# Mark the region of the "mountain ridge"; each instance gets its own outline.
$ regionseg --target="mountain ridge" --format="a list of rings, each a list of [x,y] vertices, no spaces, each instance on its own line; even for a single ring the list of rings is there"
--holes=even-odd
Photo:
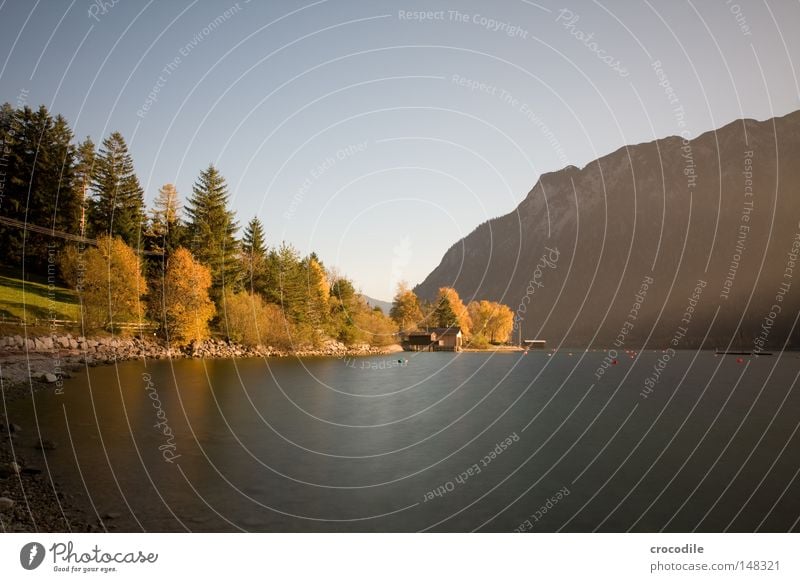
[[[648,339],[662,345],[671,341],[676,311],[684,311],[674,295],[681,289],[691,290],[693,281],[709,279],[701,308],[680,347],[700,345],[712,320],[708,309],[724,302],[706,342],[747,344],[758,337],[758,323],[781,281],[787,258],[779,253],[780,242],[791,245],[800,217],[797,195],[800,178],[795,160],[800,159],[800,111],[765,120],[739,119],[687,141],[676,135],[619,148],[579,168],[571,166],[543,174],[513,212],[482,223],[448,249],[438,266],[415,289],[422,298],[432,299],[440,286],[454,286],[463,298],[501,300],[517,310],[522,335],[543,334],[571,345],[606,344],[615,337],[613,322],[624,321],[625,294],[635,293],[637,284],[651,264],[659,279],[629,339],[641,342]],[[560,247],[570,262],[561,262],[533,294],[525,291],[546,243]],[[735,290],[724,300],[718,291],[735,250],[739,227],[746,227],[745,248],[734,275]],[[769,345],[777,344],[788,335],[788,309],[770,330]],[[745,195],[744,167],[751,164],[750,196]],[[586,303],[606,308],[603,318],[586,311]],[[554,320],[568,321],[570,312],[581,316],[570,326]],[[788,298],[796,308],[800,284]],[[519,314],[525,296],[533,307]],[[758,252],[769,258],[761,270]],[[599,273],[592,278],[585,273],[596,266]],[[745,212],[748,197],[754,206]],[[742,310],[742,326],[735,320]]]

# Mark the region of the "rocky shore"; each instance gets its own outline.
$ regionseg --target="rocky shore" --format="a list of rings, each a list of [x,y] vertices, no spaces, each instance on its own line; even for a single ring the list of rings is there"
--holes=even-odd
[[[23,427],[6,417],[6,406],[14,400],[31,397],[32,393],[41,390],[60,390],[64,381],[79,371],[91,367],[138,359],[283,357],[347,357],[385,354],[400,351],[399,346],[373,347],[367,345],[349,346],[330,340],[319,347],[288,351],[267,347],[251,348],[227,341],[214,339],[195,343],[183,348],[169,348],[159,341],[136,338],[105,337],[85,338],[68,334],[25,338],[20,335],[0,337],[0,380],[2,403],[0,410],[0,532],[93,532],[114,531],[114,514],[96,515],[85,500],[63,491],[48,473],[43,455],[58,444],[35,439],[35,427]]]

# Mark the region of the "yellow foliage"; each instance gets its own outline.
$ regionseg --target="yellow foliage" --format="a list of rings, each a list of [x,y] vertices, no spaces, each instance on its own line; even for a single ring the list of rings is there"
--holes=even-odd
[[[144,313],[141,298],[147,291],[147,285],[142,273],[140,260],[136,253],[119,238],[103,236],[98,239],[98,245],[87,250],[82,257],[72,255],[73,268],[78,269],[78,265],[83,264],[83,276],[72,275],[81,298],[84,310],[84,323],[90,328],[104,327],[114,322],[139,321]]]
[[[270,346],[284,349],[292,346],[292,340],[291,327],[282,310],[279,306],[265,302],[261,296],[247,292],[242,292],[235,294],[228,292],[223,299],[224,323],[229,337],[235,341],[250,346]]]
[[[467,308],[462,301],[459,295],[455,289],[450,287],[441,287],[439,291],[437,302],[447,299],[456,317],[458,326],[461,328],[463,335],[469,337],[471,334],[472,322]]]
[[[381,312],[369,308],[365,305],[355,314],[354,321],[355,327],[357,328],[359,338],[373,346],[384,346],[394,344],[397,340],[395,335],[398,330],[396,323]]]
[[[209,291],[212,282],[210,270],[195,260],[191,253],[186,249],[181,247],[176,250],[169,259],[161,287],[158,293],[160,301],[160,313],[170,342],[185,345],[194,340],[200,341],[209,337],[209,323],[216,311],[213,303],[209,297]]]
[[[508,339],[513,330],[513,313],[509,307],[500,303],[483,300],[481,301],[474,301],[469,304],[468,309],[473,325],[473,336],[477,337],[482,336],[487,340],[496,343],[505,343]]]

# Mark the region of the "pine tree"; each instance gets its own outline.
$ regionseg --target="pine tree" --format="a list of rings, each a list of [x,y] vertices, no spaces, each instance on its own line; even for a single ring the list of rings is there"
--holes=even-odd
[[[74,169],[74,149],[71,144],[72,134],[67,122],[60,116],[53,118],[44,106],[35,111],[27,107],[15,111],[4,105],[2,113],[2,134],[4,151],[9,151],[4,170],[8,177],[5,182],[1,209],[4,216],[33,225],[61,231],[75,232],[79,215],[79,205],[73,191]],[[0,232],[0,243],[3,247],[5,260],[21,265],[24,256],[26,269],[44,272],[47,264],[48,250],[62,247],[61,239],[13,227],[4,227]]]
[[[96,154],[95,143],[88,137],[76,147],[75,164],[75,178],[74,182],[75,194],[80,202],[80,210],[81,214],[78,227],[80,236],[86,236],[87,230],[87,223],[89,208],[89,204],[95,169]]]
[[[189,220],[189,230],[191,234],[190,248],[195,257],[203,264],[210,268],[212,276],[212,296],[218,305],[226,288],[233,290],[237,287],[240,267],[237,255],[239,247],[234,235],[238,229],[234,213],[228,208],[229,200],[226,183],[223,177],[212,164],[199,175],[186,209]]]
[[[91,206],[90,222],[93,235],[98,236],[105,234],[112,236],[119,236],[130,246],[139,247],[140,232],[144,224],[144,200],[143,191],[134,170],[133,162],[124,139],[120,133],[114,132],[104,140],[96,159],[93,186],[94,197]]]
[[[263,258],[266,254],[266,248],[264,230],[263,225],[258,217],[254,217],[247,225],[242,238],[242,251],[252,258]]]
[[[445,297],[440,297],[433,312],[432,322],[435,327],[456,327],[458,324],[458,319],[448,297],[444,296]]]
[[[267,250],[265,242],[264,229],[260,220],[255,216],[246,226],[241,243],[242,259],[246,280],[246,286],[251,292],[266,295],[268,281],[267,268]]]

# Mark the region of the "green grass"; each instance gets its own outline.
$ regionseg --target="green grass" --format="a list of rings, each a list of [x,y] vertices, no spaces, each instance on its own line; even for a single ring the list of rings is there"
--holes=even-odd
[[[38,319],[40,324],[46,325],[45,320],[54,319],[76,321],[79,316],[78,296],[75,292],[60,286],[49,287],[45,278],[32,276],[25,282],[20,277],[21,273],[17,270],[13,270],[5,267],[0,267],[0,324],[9,321],[23,320],[32,326]]]

